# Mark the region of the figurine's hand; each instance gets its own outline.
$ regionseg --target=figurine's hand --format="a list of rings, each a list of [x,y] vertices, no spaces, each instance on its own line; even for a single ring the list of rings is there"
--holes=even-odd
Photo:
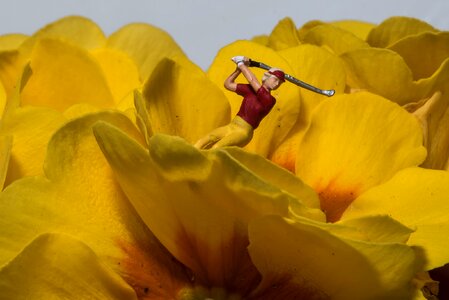
[[[235,64],[236,62],[237,66],[241,66],[240,65],[245,63],[245,57],[243,56],[235,56],[231,59]]]

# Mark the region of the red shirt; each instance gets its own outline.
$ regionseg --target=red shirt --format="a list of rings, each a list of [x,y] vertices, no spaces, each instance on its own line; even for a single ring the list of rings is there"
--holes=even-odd
[[[244,97],[238,113],[236,114],[239,116],[251,125],[255,130],[259,125],[259,124],[264,117],[269,113],[276,102],[276,100],[262,85],[256,93],[250,84],[237,84],[236,93]]]

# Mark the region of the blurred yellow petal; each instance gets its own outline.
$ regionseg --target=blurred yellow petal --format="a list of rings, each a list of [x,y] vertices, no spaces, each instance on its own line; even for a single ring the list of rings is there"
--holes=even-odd
[[[423,263],[421,258],[411,249],[405,245],[395,244],[373,244],[339,239],[328,232],[317,227],[304,223],[285,220],[278,216],[267,216],[256,220],[249,225],[250,244],[249,251],[253,261],[262,275],[262,282],[253,296],[254,299],[273,299],[277,297],[284,299],[409,299],[415,293],[410,284],[415,274],[419,271]]]
[[[19,52],[15,50],[10,51],[4,51],[0,52],[0,80],[3,85],[7,95],[11,95],[14,90],[16,84],[19,79],[24,65],[23,61],[20,57]]]
[[[269,37],[268,35],[257,35],[259,36],[253,36],[255,37],[251,38],[251,41],[262,45],[265,46],[267,46],[268,45]]]
[[[91,52],[99,64],[107,81],[109,87],[116,103],[118,103],[135,89],[141,86],[141,83],[139,79],[139,72],[136,65],[134,63],[127,55],[121,52],[111,49],[105,48]]]
[[[7,103],[7,97],[6,92],[0,80],[0,121],[3,117],[3,116]]]
[[[304,43],[312,44],[325,47],[333,52],[338,55],[352,50],[364,48],[368,48],[369,46],[365,41],[357,37],[353,34],[349,32],[332,25],[326,24],[323,25],[315,26],[306,33],[303,39]]]
[[[376,27],[372,29],[368,36],[367,41],[372,47],[386,47],[408,36],[411,36],[426,32],[437,32],[438,30],[434,28],[429,24],[425,22],[415,18],[399,16],[395,16],[385,20],[380,24]]]
[[[432,269],[443,265],[449,261],[449,241],[446,236],[449,231],[449,173],[445,171],[432,170],[417,168],[409,168],[399,172],[390,180],[383,184],[371,189],[357,198],[344,214],[342,219],[348,219],[364,215],[385,214],[416,230],[411,236],[407,244],[422,246],[425,250],[429,259],[428,269]]]
[[[12,143],[12,136],[0,136],[0,190],[3,190],[4,185],[7,174],[10,157],[11,153]]]
[[[280,50],[292,47],[299,46],[300,42],[297,29],[295,23],[291,18],[287,17],[279,21],[272,31],[268,38],[267,46],[276,50]]]
[[[345,64],[347,71],[348,85],[356,89],[364,89],[372,92],[394,101],[402,105],[408,102],[414,93],[413,76],[411,71],[401,56],[391,50],[374,48],[368,48],[366,49],[359,49],[342,54],[341,57]]]
[[[443,62],[449,58],[449,32],[443,32],[439,33],[425,33],[405,38],[397,42],[388,48],[398,53],[404,60],[413,73],[414,80],[430,77],[438,70]],[[425,55],[417,55],[417,53],[425,53]]]
[[[44,39],[38,42],[33,52],[30,65],[32,70],[32,74],[22,92],[21,99],[23,105],[46,106],[62,111],[74,104],[81,103],[87,103],[99,107],[112,107],[114,103],[113,97],[101,68],[91,55],[85,50],[81,49],[59,40]]]
[[[102,263],[92,250],[83,243],[71,237],[60,234],[45,234],[38,237],[22,251],[19,255],[0,270],[0,283],[1,297],[5,299],[137,299],[133,289],[114,272]]]
[[[5,186],[9,185],[13,181],[26,176],[43,175],[43,164],[46,152],[48,142],[55,131],[65,122],[65,118],[59,113],[53,110],[43,108],[27,107],[25,108],[19,108],[8,114],[2,121],[2,125],[0,129],[0,135],[11,135],[13,138],[11,154]]]
[[[109,36],[107,43],[107,47],[113,48],[128,54],[138,67],[141,81],[144,82],[150,75],[161,59],[165,57],[172,58],[178,56],[185,56],[182,50],[168,33],[154,26],[142,23],[134,23],[123,27]]]
[[[230,110],[228,101],[221,90],[208,79],[202,71],[196,72],[170,59],[163,59],[157,66],[154,72],[145,84],[143,92],[145,103],[153,133],[162,133],[181,136],[191,143],[195,143],[199,139],[212,130],[217,127],[222,126],[229,122],[230,118]]]
[[[99,26],[89,19],[81,16],[67,16],[49,24],[39,30],[23,43],[20,48],[21,55],[28,57],[31,53],[34,47],[39,40],[44,39],[55,39],[62,40],[65,42],[74,46],[90,50],[103,47],[106,42],[106,37]]]
[[[255,130],[253,139],[245,148],[246,150],[257,153],[265,157],[269,156],[279,144],[286,136],[296,122],[299,113],[300,105],[300,88],[290,83],[286,83],[276,90],[271,92],[277,101],[271,112],[264,118],[259,127]],[[289,75],[296,76],[290,66],[278,53],[271,49],[253,42],[243,41],[237,41],[221,49],[218,53],[208,71],[208,75],[213,82],[223,90],[231,105],[231,113],[233,117],[238,111],[242,101],[242,97],[225,89],[222,84],[228,76],[232,73],[235,67],[233,62],[230,59],[237,54],[246,56],[256,61],[260,61],[273,67],[277,67],[282,69]],[[253,67],[252,71],[260,80],[265,71]],[[247,83],[243,76],[239,76],[236,81],[239,83]]]
[[[223,150],[201,152],[181,139],[163,135],[154,135],[150,140],[150,153],[131,139],[113,127],[105,123],[100,123],[95,126],[94,132],[124,191],[143,220],[161,242],[175,257],[192,270],[198,283],[202,283],[208,286],[219,286],[231,291],[238,290],[243,294],[253,289],[259,276],[246,253],[247,241],[247,224],[253,219],[264,214],[288,215],[288,205],[292,196],[250,172]]]
[[[376,95],[368,93],[357,93],[348,95],[336,96],[321,103],[314,112],[311,123],[298,148],[296,164],[296,174],[317,191],[321,200],[321,207],[325,212],[329,221],[336,221],[349,204],[360,194],[366,190],[389,179],[398,171],[407,167],[419,165],[425,158],[426,152],[422,144],[422,132],[416,119],[396,104]]]
[[[318,26],[326,24],[326,23],[320,20],[312,20],[305,23],[300,27],[298,29],[298,35],[301,41],[303,41],[308,32],[315,27]]]
[[[371,23],[366,22],[357,20],[340,20],[342,21],[338,21],[330,22],[331,25],[335,26],[344,30],[350,32],[360,39],[366,41],[367,37],[370,32],[376,25]]]
[[[343,63],[337,56],[320,47],[312,45],[303,45],[281,51],[278,53],[293,66],[297,78],[314,86],[324,89],[334,89],[337,94],[343,93],[346,85],[346,76]],[[282,166],[294,172],[295,160],[298,142],[305,129],[308,125],[310,121],[310,116],[313,110],[319,103],[328,98],[324,96],[301,88],[301,107],[297,122],[281,145],[276,148],[270,159]]]
[[[23,34],[7,34],[5,35],[1,35],[0,38],[0,51],[4,51],[15,50],[28,38],[28,36]]]
[[[421,166],[428,168],[449,170],[449,132],[447,129],[446,125],[449,121],[449,96],[445,93],[438,91],[431,97],[420,107],[413,112],[420,122],[423,129],[424,137],[424,144],[428,150],[428,154],[425,161]]]

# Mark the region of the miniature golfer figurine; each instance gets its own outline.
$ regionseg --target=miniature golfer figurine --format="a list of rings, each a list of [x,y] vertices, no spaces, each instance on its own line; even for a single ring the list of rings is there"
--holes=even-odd
[[[199,149],[205,149],[222,147],[227,146],[238,146],[242,147],[248,144],[252,140],[253,132],[262,120],[271,110],[277,101],[270,93],[272,90],[276,90],[285,80],[285,74],[281,69],[272,68],[263,74],[262,85],[248,67],[250,61],[247,57],[241,56],[236,56],[231,59],[237,64],[236,70],[225,80],[224,84],[225,88],[238,94],[244,97],[239,111],[230,124],[216,129],[196,142],[195,147]],[[249,84],[239,84],[234,81],[242,72]]]

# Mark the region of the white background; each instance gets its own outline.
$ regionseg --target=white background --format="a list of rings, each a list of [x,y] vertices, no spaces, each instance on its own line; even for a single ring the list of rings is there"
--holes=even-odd
[[[377,24],[390,16],[399,15],[419,18],[442,30],[449,30],[449,0],[307,0],[245,0],[115,0],[0,0],[0,34],[13,33],[31,34],[48,23],[68,15],[82,15],[95,21],[108,36],[123,25],[133,22],[143,22],[158,26],[171,34],[189,57],[203,69],[207,69],[219,48],[238,39],[248,39],[256,35],[269,33],[279,20],[288,16],[292,18],[298,27],[308,21],[315,19],[326,21],[349,19],[362,20]]]

